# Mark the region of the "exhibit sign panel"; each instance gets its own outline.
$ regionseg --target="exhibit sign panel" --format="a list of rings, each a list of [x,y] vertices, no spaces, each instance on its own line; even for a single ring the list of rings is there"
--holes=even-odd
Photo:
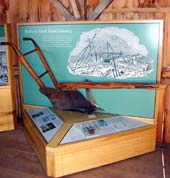
[[[157,20],[155,21],[146,21],[110,22],[76,22],[56,23],[18,24],[18,30],[19,42],[20,48],[23,54],[34,49],[33,45],[29,42],[22,39],[24,38],[31,38],[35,40],[40,47],[54,75],[58,82],[82,82],[86,81],[97,82],[128,82],[157,83],[160,79],[161,54],[162,28],[162,21]],[[107,112],[111,113],[132,115],[146,117],[153,117],[154,113],[155,95],[155,91],[151,91],[142,89],[134,90],[122,89],[124,90],[110,89],[93,89],[91,91],[98,104]],[[22,78],[24,101],[25,104],[51,106],[51,105],[47,98],[39,92],[39,87],[24,67],[22,67]],[[33,53],[25,57],[26,58],[39,75],[45,71],[43,66],[36,53]],[[54,87],[48,76],[44,76],[42,80],[48,87]],[[84,94],[85,92],[82,88],[80,91]],[[146,105],[146,100],[149,101]]]
[[[7,67],[8,69],[7,65],[6,52],[6,47],[1,45],[0,46],[0,86],[4,86],[8,85],[8,72]],[[5,30],[3,25],[0,25],[0,43],[5,41]]]

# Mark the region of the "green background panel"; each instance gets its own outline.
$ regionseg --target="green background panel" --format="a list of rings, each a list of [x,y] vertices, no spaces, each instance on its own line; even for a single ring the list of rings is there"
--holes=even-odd
[[[96,104],[98,104],[105,112],[109,113],[118,114],[122,114],[134,116],[146,117],[150,118],[154,117],[155,105],[155,91],[151,90],[139,89],[92,89],[91,92],[95,100]]]
[[[160,37],[160,24],[158,21],[152,22],[150,23],[107,23],[63,24],[32,24],[20,25],[18,26],[19,32],[19,41],[21,50],[23,53],[33,49],[32,43],[28,41],[23,41],[23,37],[28,37],[33,38],[37,42],[49,64],[51,69],[56,77],[57,81],[62,82],[76,82],[88,80],[96,82],[135,82],[156,83],[157,77],[157,71]],[[148,55],[154,62],[154,71],[146,77],[136,78],[121,79],[117,79],[97,77],[82,76],[74,75],[70,74],[67,68],[69,55],[71,51],[75,48],[76,44],[79,41],[81,33],[89,31],[96,28],[103,28],[106,27],[115,27],[124,28],[129,30],[135,34],[140,40],[140,44],[142,44],[146,47],[148,51]],[[110,112],[118,114],[125,114],[137,116],[148,117],[153,117],[154,113],[155,91],[147,90],[140,90],[122,89],[118,90],[114,89],[109,90],[105,89],[104,90],[99,89],[91,91],[97,102],[106,112]],[[24,99],[24,103],[27,104],[43,105],[50,106],[48,99],[39,92],[39,87],[23,66],[22,68],[23,90]],[[40,61],[36,54],[32,54],[26,57],[30,63],[32,67],[36,70],[38,74],[41,74],[44,70],[43,66]],[[51,82],[48,77],[44,77],[43,80],[47,86],[54,86]]]
[[[0,25],[0,37],[4,37],[5,35],[4,26],[2,25]]]

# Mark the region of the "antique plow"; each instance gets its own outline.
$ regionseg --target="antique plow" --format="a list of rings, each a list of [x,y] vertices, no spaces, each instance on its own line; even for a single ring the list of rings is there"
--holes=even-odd
[[[92,113],[97,108],[99,108],[92,97],[90,92],[88,88],[87,90],[87,94],[88,94],[89,101],[78,91],[74,89],[75,90],[67,89],[62,90],[56,79],[47,62],[41,50],[36,42],[31,38],[23,38],[24,41],[31,41],[35,47],[36,48],[23,54],[22,53],[16,46],[16,45],[10,42],[2,42],[1,45],[8,45],[15,51],[17,58],[24,66],[31,75],[35,81],[36,81],[40,88],[40,92],[47,96],[51,102],[53,107],[56,109],[67,110],[78,111],[88,113]],[[30,64],[29,64],[25,58],[25,56],[35,52],[38,54],[38,55],[43,64],[45,69],[47,69],[42,74],[38,75],[37,74]],[[49,76],[55,88],[51,88],[46,86],[44,82],[42,81],[42,77],[46,75],[50,75]]]
[[[51,102],[53,107],[57,109],[66,110],[80,111],[81,112],[91,113],[100,108],[95,102],[91,94],[90,89],[91,88],[101,89],[116,88],[124,88],[135,89],[133,88],[140,89],[144,89],[159,90],[165,87],[163,84],[136,83],[118,82],[91,82],[87,81],[81,82],[66,82],[58,83],[45,58],[40,48],[36,42],[31,38],[23,38],[24,41],[31,41],[35,47],[36,48],[23,54],[22,53],[13,43],[9,42],[1,42],[1,45],[8,45],[13,48],[16,54],[18,59],[25,67],[40,87],[40,92],[47,96]],[[38,55],[43,64],[45,69],[47,69],[41,75],[37,75],[35,71],[27,61],[24,57],[34,52],[36,52]],[[55,88],[53,88],[47,87],[41,78],[46,75],[50,75],[49,76]],[[76,89],[79,88],[85,88],[88,100],[78,91]]]

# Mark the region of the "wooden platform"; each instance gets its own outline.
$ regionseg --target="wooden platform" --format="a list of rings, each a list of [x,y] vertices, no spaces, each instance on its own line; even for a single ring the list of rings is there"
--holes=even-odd
[[[153,124],[145,127],[122,132],[118,133],[81,141],[61,145],[60,142],[72,124],[77,122],[84,121],[89,119],[86,114],[77,113],[69,112],[63,112],[57,113],[63,120],[65,123],[59,131],[49,143],[47,143],[28,116],[26,112],[24,114],[24,125],[32,141],[33,146],[39,158],[41,163],[46,171],[48,176],[58,177],[74,173],[93,168],[108,164],[129,158],[146,153],[151,152],[155,150],[156,130],[156,126]],[[97,118],[108,117],[108,115],[98,115]]]
[[[10,86],[6,86],[4,87],[0,87],[0,96],[1,100],[0,105],[1,110],[0,115],[0,131],[11,130],[13,130],[15,127],[15,111],[14,106],[12,101],[11,88]]]

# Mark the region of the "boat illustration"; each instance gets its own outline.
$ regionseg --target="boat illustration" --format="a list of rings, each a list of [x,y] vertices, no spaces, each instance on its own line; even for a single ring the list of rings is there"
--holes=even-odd
[[[97,35],[96,33],[92,38],[88,38],[85,43],[81,44],[78,45],[80,46],[76,49],[76,53],[71,54],[69,58],[68,68],[69,72],[73,74],[74,75],[81,75],[98,77],[102,77],[115,78],[122,79],[130,77],[144,77],[146,76],[154,70],[153,64],[153,60],[150,58],[144,55],[139,53],[135,54],[128,54],[123,51],[118,51],[112,47],[111,41],[104,41],[102,45],[103,47],[101,51],[97,50],[98,44],[94,41]]]

